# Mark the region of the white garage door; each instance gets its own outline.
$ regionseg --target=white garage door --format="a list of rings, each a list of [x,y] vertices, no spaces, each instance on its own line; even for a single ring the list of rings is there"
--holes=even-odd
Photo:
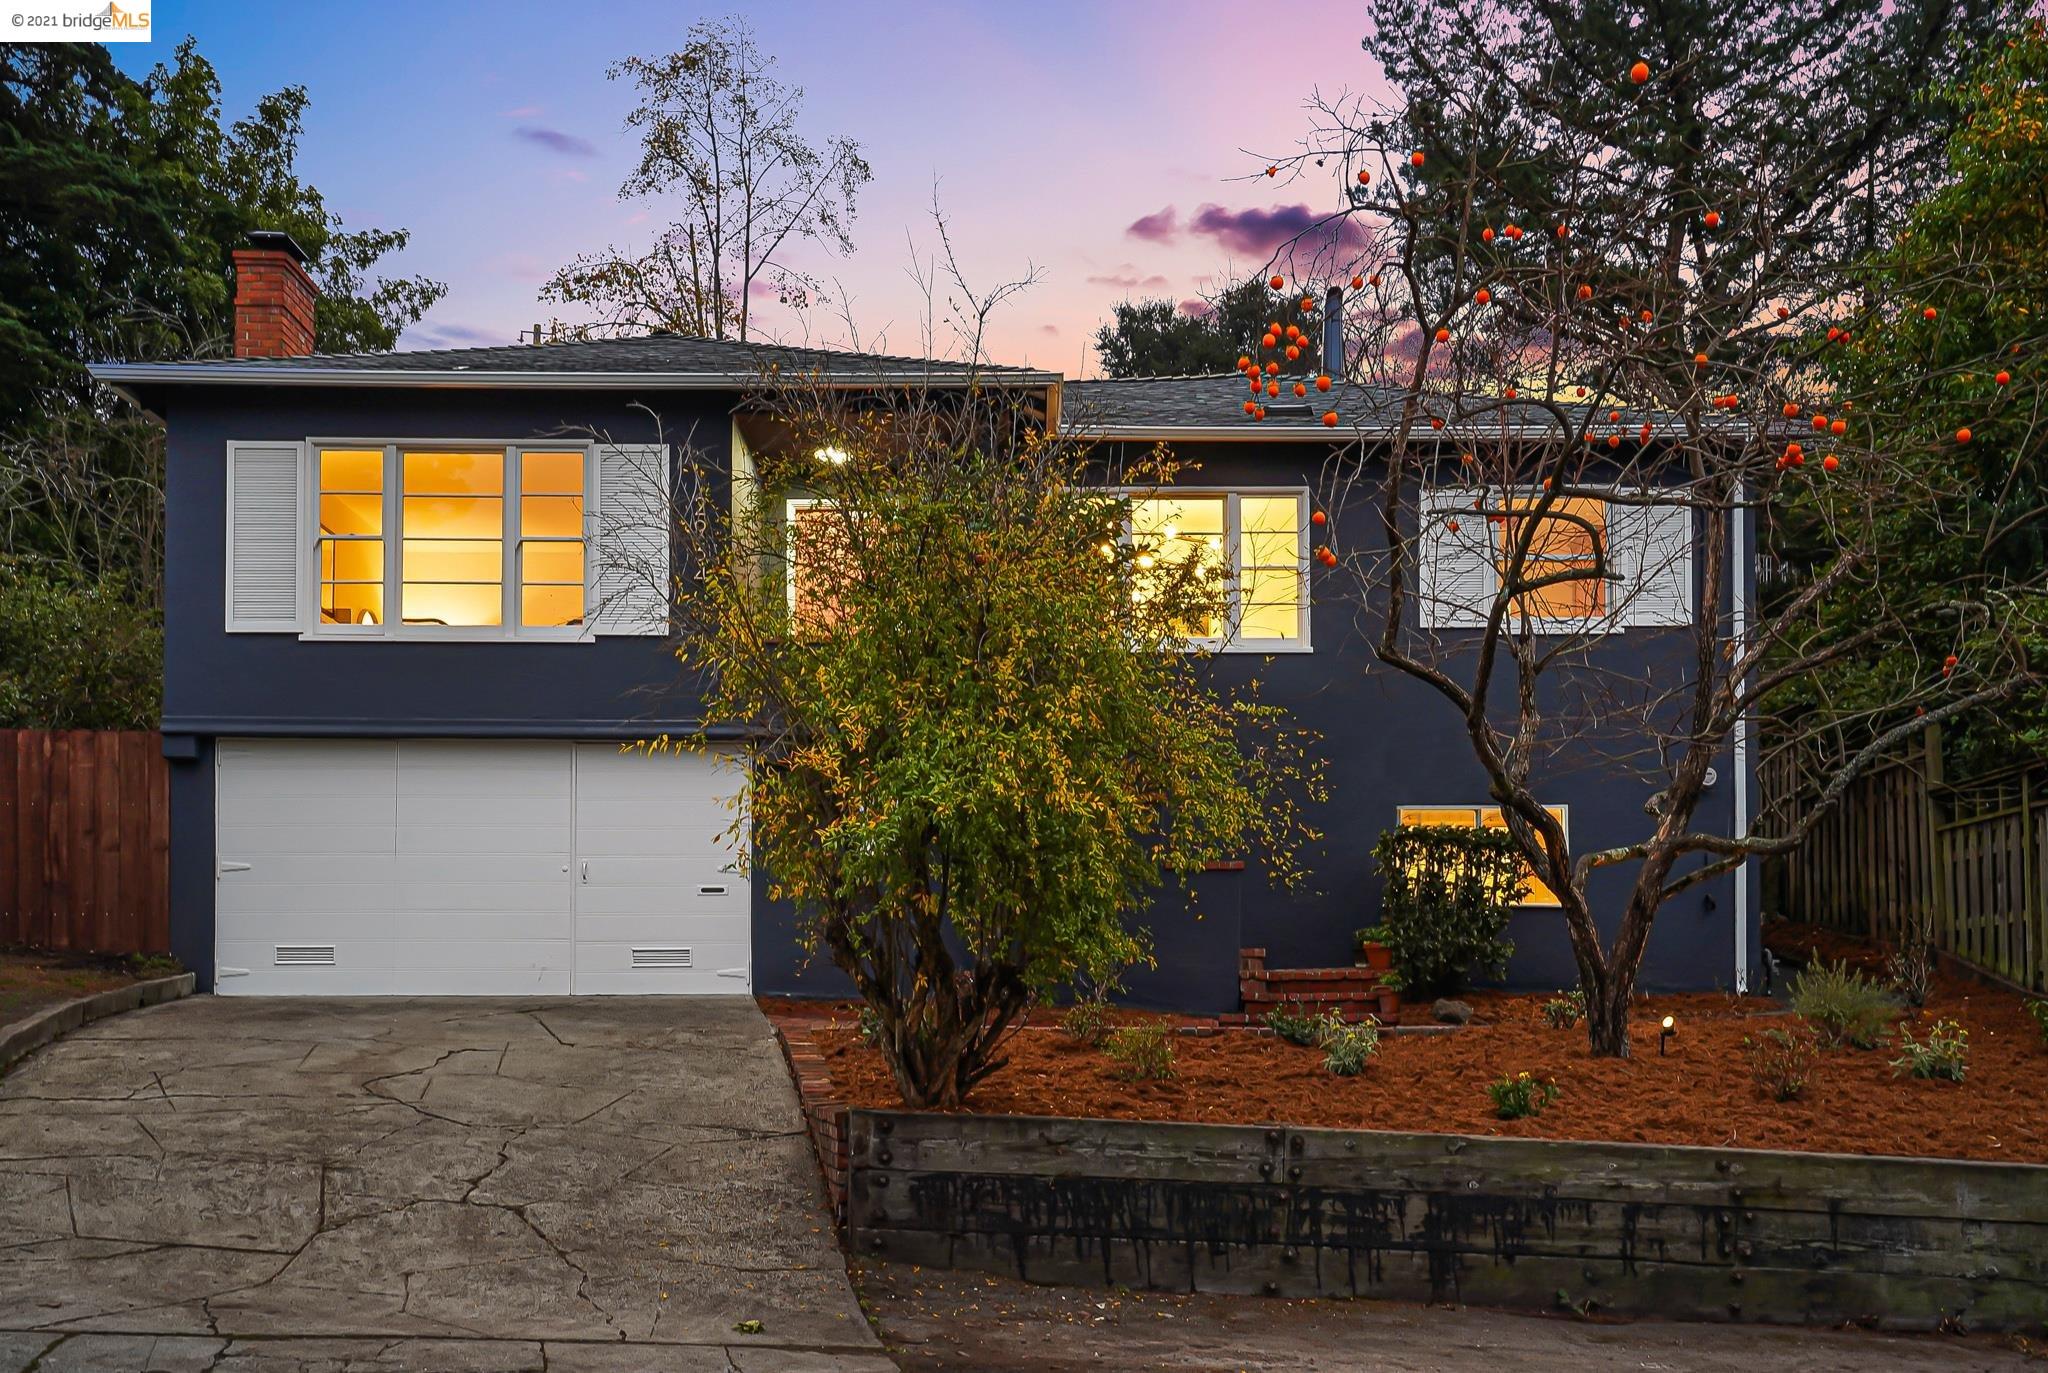
[[[257,741],[222,741],[217,750],[217,990],[231,994],[745,993],[750,987],[750,898],[726,834],[734,778],[722,756],[622,754],[615,745],[492,741]]]

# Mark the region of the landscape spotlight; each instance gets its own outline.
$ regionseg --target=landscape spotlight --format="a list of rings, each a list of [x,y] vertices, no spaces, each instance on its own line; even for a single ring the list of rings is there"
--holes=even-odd
[[[1666,1052],[1666,1047],[1671,1038],[1675,1035],[1675,1017],[1667,1014],[1662,1021],[1659,1040],[1659,1048],[1660,1056],[1664,1056]]]

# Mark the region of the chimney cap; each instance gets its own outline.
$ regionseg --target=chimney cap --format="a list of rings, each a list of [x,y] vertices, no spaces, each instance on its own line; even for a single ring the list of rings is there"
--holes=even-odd
[[[284,252],[303,266],[309,261],[309,255],[288,232],[276,230],[252,230],[245,236],[248,247],[263,250]]]

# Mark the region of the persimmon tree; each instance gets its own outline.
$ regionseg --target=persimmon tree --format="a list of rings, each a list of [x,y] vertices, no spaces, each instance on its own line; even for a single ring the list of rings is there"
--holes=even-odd
[[[1164,454],[1106,470],[1085,440],[1047,432],[1037,395],[972,366],[919,385],[862,376],[850,358],[829,375],[780,366],[772,350],[745,413],[761,440],[736,490],[700,458],[679,501],[679,658],[700,692],[705,727],[743,737],[739,830],[774,897],[795,905],[805,947],[843,970],[874,1015],[878,1044],[906,1104],[949,1108],[1002,1063],[1002,1047],[1029,1003],[1079,979],[1096,986],[1150,955],[1138,914],[1163,887],[1187,890],[1209,862],[1254,851],[1279,883],[1300,882],[1299,847],[1313,836],[1304,808],[1322,795],[1319,767],[1277,708],[1208,680],[1201,653],[1182,651],[1222,614],[1212,560],[1188,540],[1132,535],[1131,498],[1174,477]],[[967,357],[978,359],[986,296],[962,336]]]
[[[1709,17],[1630,5],[1539,4],[1528,12],[1404,0],[1374,7],[1404,104],[1323,99],[1299,149],[1259,157],[1257,176],[1340,178],[1331,215],[1363,221],[1364,258],[1295,250],[1275,259],[1303,294],[1346,283],[1351,379],[1331,417],[1355,441],[1336,450],[1323,482],[1330,521],[1321,596],[1354,596],[1379,658],[1458,718],[1510,834],[1558,903],[1586,997],[1593,1052],[1626,1056],[1631,1004],[1656,915],[1675,896],[1762,855],[1791,849],[1857,774],[1929,722],[1965,714],[2037,681],[2026,651],[2039,604],[2039,564],[1927,586],[1901,584],[1899,509],[1953,510],[1966,436],[1913,423],[1833,376],[1829,363],[1880,322],[1925,306],[1855,267],[1892,232],[1869,221],[1924,176],[1930,130],[1900,91],[1880,110],[1843,84],[1869,67],[1868,44],[1953,65],[1951,10],[1922,6],[1905,19],[1811,2],[1780,23],[1753,4],[1716,6]],[[1745,743],[1770,751],[1844,740],[1797,813],[1748,815],[1706,797]],[[1578,845],[1546,802],[1559,775],[1589,770],[1643,790],[1645,820],[1633,840]],[[1815,702],[1794,723],[1756,735],[1777,704],[1836,663],[1905,656],[1871,698]],[[1759,513],[1799,508],[1805,533],[1796,579],[1754,595]],[[1706,41],[1741,12],[1771,38],[1769,70],[1740,70],[1750,56]],[[1741,98],[1760,82],[1777,121]],[[1360,241],[1320,227],[1315,243]],[[1993,328],[1987,349],[2018,342]]]

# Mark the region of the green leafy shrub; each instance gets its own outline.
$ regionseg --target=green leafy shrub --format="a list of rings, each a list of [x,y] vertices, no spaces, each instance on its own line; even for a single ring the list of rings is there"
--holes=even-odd
[[[1514,1119],[1539,1115],[1561,1094],[1554,1081],[1536,1079],[1527,1071],[1511,1076],[1505,1075],[1488,1085],[1487,1092],[1500,1119]]]
[[[1745,1036],[1743,1043],[1748,1057],[1752,1079],[1763,1094],[1776,1102],[1792,1101],[1804,1092],[1821,1051],[1818,1037],[1809,1026],[1801,1025],[1791,1029],[1771,1029],[1754,1038]]]
[[[1333,1075],[1352,1076],[1362,1072],[1379,1047],[1380,1033],[1378,1024],[1371,1020],[1355,1023],[1346,1023],[1338,1012],[1333,1011],[1320,1021],[1321,1028],[1318,1042],[1325,1051],[1324,1068]]]
[[[1524,862],[1514,840],[1505,830],[1454,826],[1398,826],[1382,833],[1373,854],[1384,883],[1380,922],[1358,936],[1387,946],[1402,988],[1422,996],[1457,991],[1473,968],[1494,976],[1503,974],[1514,945],[1503,937],[1511,910],[1524,888]]]
[[[2044,1046],[2048,1048],[2048,999],[2034,999],[2025,1003],[2025,1009],[2035,1020],[2040,1029]]]
[[[1263,1022],[1278,1037],[1289,1043],[1301,1046],[1312,1046],[1318,1043],[1321,1022],[1299,1003],[1294,1003],[1292,1007],[1280,1006],[1269,1011],[1263,1018]]]
[[[857,1032],[862,1043],[869,1047],[878,1046],[881,1040],[883,1027],[881,1017],[871,1006],[864,1004],[859,1008],[857,1020]]]
[[[1123,1027],[1109,1032],[1104,1042],[1104,1052],[1118,1065],[1115,1076],[1132,1081],[1164,1081],[1173,1077],[1176,1052],[1171,1028],[1165,1021]]]
[[[1542,1002],[1541,1013],[1546,1024],[1555,1029],[1568,1029],[1577,1025],[1585,1016],[1585,995],[1582,989],[1574,989]]]
[[[1108,1008],[1105,1001],[1093,997],[1083,997],[1069,1006],[1062,1015],[1059,1023],[1061,1031],[1069,1038],[1090,1048],[1100,1045],[1108,1031]]]
[[[1967,1072],[1968,1032],[1953,1019],[1941,1019],[1931,1026],[1924,1041],[1916,1039],[1909,1027],[1901,1026],[1898,1032],[1901,1055],[1890,1062],[1895,1074],[1957,1082],[1963,1081]]]
[[[1793,1010],[1816,1029],[1823,1047],[1833,1048],[1848,1044],[1860,1049],[1874,1049],[1885,1041],[1889,1027],[1899,1014],[1899,1004],[1882,986],[1845,963],[1830,964],[1818,960],[1800,972],[1790,986],[1789,995]]]

